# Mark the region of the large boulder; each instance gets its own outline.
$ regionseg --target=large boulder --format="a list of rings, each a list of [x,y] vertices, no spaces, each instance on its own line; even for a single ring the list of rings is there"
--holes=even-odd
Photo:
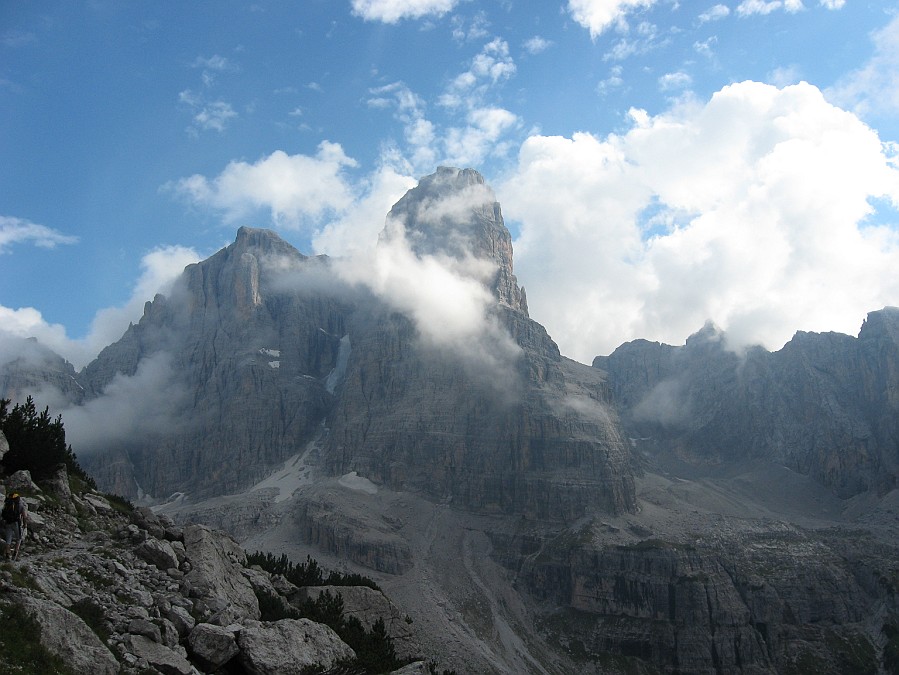
[[[329,669],[341,662],[355,658],[355,652],[339,638],[330,627],[305,619],[283,619],[272,623],[252,621],[238,634],[237,641],[241,651],[240,659],[247,672],[253,675],[299,675],[313,668]]]
[[[151,668],[166,675],[196,675],[196,671],[187,659],[177,652],[142,635],[128,635],[125,641],[126,649],[139,659],[145,660]]]
[[[16,598],[16,602],[24,611],[35,619],[40,627],[40,642],[47,650],[63,659],[74,673],[89,675],[116,675],[119,671],[119,664],[110,650],[104,645],[93,631],[80,617],[56,603],[38,598],[22,595]]]
[[[159,570],[167,570],[173,568],[177,569],[179,565],[178,559],[175,552],[172,547],[167,541],[155,539],[149,539],[136,547],[134,551],[136,555],[145,561],[156,566]]]
[[[2,460],[5,455],[9,450],[9,445],[7,440],[5,436],[1,430],[0,433],[0,460]]]
[[[240,571],[246,559],[246,553],[233,539],[222,533],[214,532],[203,525],[192,525],[184,528],[184,546],[192,570],[185,576],[199,597],[214,598],[230,604],[243,617],[257,620],[260,616],[258,601],[251,585]]]
[[[206,623],[200,623],[189,633],[188,642],[191,652],[201,666],[210,671],[214,671],[220,668],[237,654],[239,650],[233,631],[223,627]]]

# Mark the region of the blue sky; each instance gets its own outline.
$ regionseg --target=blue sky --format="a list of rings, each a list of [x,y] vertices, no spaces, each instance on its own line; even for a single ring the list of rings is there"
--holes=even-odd
[[[895,3],[822,0],[679,2],[668,0],[563,0],[559,3],[473,0],[310,0],[293,2],[10,2],[0,10],[0,336],[35,336],[81,366],[141,315],[142,306],[186,265],[231,242],[239,225],[273,228],[303,252],[362,257],[371,251],[390,205],[420,178],[442,164],[477,168],[494,188],[515,239],[516,273],[526,287],[532,316],[546,326],[564,353],[585,362],[636,336],[679,343],[710,319],[729,331],[735,344],[758,343],[777,349],[798,329],[856,332],[866,312],[899,301],[899,178],[895,145],[899,137],[899,7]]]

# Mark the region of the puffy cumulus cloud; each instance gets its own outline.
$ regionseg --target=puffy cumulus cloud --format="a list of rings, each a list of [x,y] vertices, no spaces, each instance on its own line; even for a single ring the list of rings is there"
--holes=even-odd
[[[899,15],[896,15],[885,27],[873,33],[874,53],[870,60],[861,68],[846,75],[826,92],[829,99],[838,105],[852,109],[861,115],[877,114],[894,115],[899,112]]]
[[[517,68],[510,55],[508,43],[498,38],[490,41],[472,59],[468,68],[450,81],[437,101],[446,110],[448,122],[442,127],[426,117],[425,101],[402,82],[396,82],[371,90],[368,104],[372,107],[393,110],[395,118],[403,124],[404,147],[389,147],[383,154],[395,165],[402,164],[404,173],[420,174],[432,171],[436,165],[445,164],[468,166],[481,164],[486,157],[507,155],[511,146],[508,133],[520,127],[520,119],[510,111],[489,102],[489,96],[493,89],[513,76]]]
[[[638,9],[652,6],[656,0],[569,0],[567,9],[574,20],[583,27],[588,29],[592,38],[596,38],[612,25],[626,26],[625,19],[628,13]]]
[[[77,244],[78,238],[74,236],[66,235],[54,229],[19,218],[8,216],[0,216],[0,254],[6,253],[13,244],[30,243],[43,248],[53,248],[61,244]]]
[[[121,337],[130,323],[140,319],[145,302],[152,299],[158,293],[167,294],[185,266],[199,260],[199,255],[193,249],[176,246],[157,248],[144,256],[141,262],[141,272],[128,301],[123,306],[101,309],[96,313],[87,336],[79,339],[69,338],[64,326],[47,322],[39,310],[32,308],[8,308],[0,305],[0,352],[9,357],[17,352],[26,338],[36,338],[39,342],[70,361],[77,368],[83,367],[105,347]]]
[[[727,331],[732,345],[758,343],[777,349],[798,329],[856,332],[866,312],[899,301],[899,238],[896,226],[872,225],[872,200],[883,199],[899,206],[899,175],[895,160],[875,133],[851,113],[829,104],[818,89],[805,83],[781,89],[752,81],[727,86],[706,102],[686,101],[655,117],[632,110],[632,126],[626,133],[599,138],[583,133],[570,138],[533,136],[521,146],[518,167],[497,189],[508,219],[520,222],[520,235],[515,243],[517,275],[526,284],[532,316],[546,325],[565,353],[583,361],[612,350],[623,341],[641,337],[678,344],[710,319]]]
[[[459,0],[352,0],[352,9],[354,14],[367,21],[379,21],[384,23],[393,24],[403,19],[415,19],[427,16],[441,16],[451,11],[456,5]]]
[[[658,79],[659,86],[662,91],[668,91],[684,89],[692,86],[692,79],[690,75],[681,71],[666,73]]]
[[[352,190],[344,174],[344,168],[356,166],[356,162],[344,154],[341,145],[325,141],[321,143],[315,156],[291,155],[279,150],[253,163],[233,161],[217,176],[211,179],[196,174],[165,186],[195,203],[221,212],[226,223],[231,224],[261,210],[268,211],[275,225],[289,229],[298,229],[336,212],[342,212],[353,203]]]
[[[163,351],[141,360],[134,375],[128,376],[118,373],[99,396],[82,405],[59,409],[65,421],[67,438],[79,454],[105,450],[126,444],[137,436],[152,437],[187,424],[181,415],[187,396],[187,389],[180,381],[170,356]],[[63,401],[57,401],[53,408],[62,406]]]

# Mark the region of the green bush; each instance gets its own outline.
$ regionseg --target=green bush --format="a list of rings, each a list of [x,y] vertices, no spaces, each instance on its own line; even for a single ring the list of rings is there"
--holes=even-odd
[[[258,551],[247,556],[247,566],[257,565],[271,574],[279,574],[298,587],[330,585],[337,586],[365,586],[374,590],[381,591],[377,583],[372,579],[356,573],[347,574],[334,571],[329,572],[327,576],[316,560],[307,555],[306,562],[299,564],[293,563],[285,553],[278,557],[270,553],[265,553]]]
[[[65,432],[61,417],[51,418],[48,407],[39,413],[32,397],[28,396],[24,404],[17,404],[9,411],[10,399],[0,399],[0,427],[9,444],[9,450],[1,461],[6,473],[13,473],[20,470],[28,470],[34,479],[42,479],[51,477],[59,464],[65,464],[69,474],[77,476],[92,487],[97,488],[94,480],[80,466],[70,445],[66,444]]]

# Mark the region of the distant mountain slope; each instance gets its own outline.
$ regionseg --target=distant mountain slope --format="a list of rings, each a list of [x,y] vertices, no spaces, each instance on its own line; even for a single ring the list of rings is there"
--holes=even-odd
[[[781,350],[771,353],[756,347],[742,355],[726,350],[726,337],[709,326],[690,338],[682,348],[639,340],[623,345],[608,357],[596,357],[593,366],[607,373],[611,390],[624,424],[637,447],[659,461],[678,460],[693,467],[708,470],[748,459],[765,459],[813,477],[845,498],[871,489],[880,495],[896,487],[899,470],[899,308],[888,308],[868,314],[857,339],[843,334],[798,332]]]

